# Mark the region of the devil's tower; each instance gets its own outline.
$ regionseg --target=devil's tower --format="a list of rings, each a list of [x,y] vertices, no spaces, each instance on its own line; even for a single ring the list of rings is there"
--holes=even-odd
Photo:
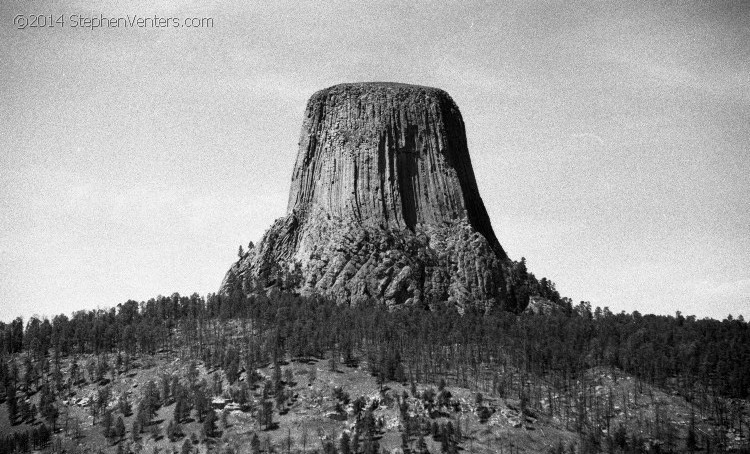
[[[276,220],[260,241],[233,265],[223,280],[221,292],[227,294],[237,290],[252,292],[274,284],[327,295],[342,303],[356,304],[364,299],[377,299],[389,305],[432,305],[443,300],[463,308],[473,304],[482,309],[505,306],[509,260],[496,237],[478,191],[466,142],[465,127],[457,106],[446,92],[435,88],[389,83],[357,83],[337,85],[315,93],[307,104],[285,217]]]

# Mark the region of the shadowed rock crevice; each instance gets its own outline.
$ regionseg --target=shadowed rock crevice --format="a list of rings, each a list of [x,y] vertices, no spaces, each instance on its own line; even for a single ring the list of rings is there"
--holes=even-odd
[[[457,106],[446,92],[435,88],[389,83],[341,84],[316,92],[307,103],[299,144],[299,150],[293,173],[286,216],[273,224],[256,247],[247,252],[228,272],[220,290],[226,294],[237,288],[252,289],[296,267],[301,276],[296,286],[303,292],[322,292],[344,303],[356,303],[364,298],[377,298],[390,305],[411,304],[429,305],[446,300],[462,306],[474,304],[483,308],[502,307],[508,283],[506,269],[510,261],[497,240],[477,187],[467,147],[464,123]]]

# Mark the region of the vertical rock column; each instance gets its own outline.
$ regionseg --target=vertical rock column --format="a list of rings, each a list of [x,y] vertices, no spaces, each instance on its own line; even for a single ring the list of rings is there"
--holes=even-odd
[[[322,292],[349,303],[364,298],[377,298],[392,304],[431,304],[442,299],[464,305],[474,302],[486,306],[502,303],[505,285],[504,267],[509,261],[494,233],[478,190],[467,146],[464,123],[458,108],[447,93],[436,88],[390,83],[357,83],[337,85],[317,92],[309,99],[305,112],[297,157],[293,172],[286,216],[276,221],[260,242],[233,266],[222,285],[222,292],[227,293],[244,282],[243,289],[248,279],[272,283],[279,272],[296,266],[302,275],[302,290]]]

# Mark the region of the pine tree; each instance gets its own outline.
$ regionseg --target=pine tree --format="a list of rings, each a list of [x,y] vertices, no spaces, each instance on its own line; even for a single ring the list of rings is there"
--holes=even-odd
[[[53,430],[56,426],[56,422],[59,416],[59,412],[55,404],[55,396],[50,386],[46,385],[42,387],[42,391],[40,399],[40,405],[39,410],[42,417],[44,419],[52,426]]]
[[[266,400],[262,402],[261,407],[259,411],[259,422],[264,429],[269,430],[273,423],[273,407],[271,401]]]
[[[427,445],[425,440],[422,434],[420,434],[417,441],[417,452],[420,454],[424,454],[428,453]]]
[[[211,407],[207,412],[203,423],[203,427],[206,436],[210,438],[215,436],[216,432],[216,428],[217,416],[215,411]]]
[[[39,429],[39,433],[40,447],[42,448],[46,447],[47,444],[51,438],[52,434],[52,431],[48,428],[46,424],[42,424],[40,428]]]
[[[101,420],[102,430],[104,437],[111,440],[113,437],[112,428],[114,423],[113,416],[111,411],[105,411]]]
[[[122,393],[118,400],[118,407],[121,413],[126,417],[132,415],[132,406],[126,394]]]
[[[331,352],[331,355],[329,359],[329,369],[332,373],[337,371],[338,364],[337,358],[338,354],[336,350],[334,348]]]
[[[272,385],[274,394],[278,394],[283,388],[282,375],[280,366],[278,362],[276,362],[273,369],[272,376]]]
[[[122,440],[124,438],[126,431],[125,424],[123,419],[122,416],[119,416],[116,422],[114,427],[115,435],[116,436],[118,440]]]
[[[359,453],[360,443],[360,439],[359,432],[355,430],[355,431],[351,439],[351,452],[355,453]]]
[[[350,443],[351,441],[349,436],[347,432],[343,432],[345,433],[342,433],[339,445],[340,445],[339,452],[341,454],[351,454],[351,450]]]
[[[402,441],[401,445],[401,449],[404,454],[406,454],[410,453],[409,440],[408,436],[405,432],[401,434]]]
[[[15,425],[17,417],[18,410],[16,394],[15,383],[11,382],[8,386],[6,391],[7,395],[6,399],[6,403],[9,421],[10,421],[11,425]]]
[[[261,449],[261,443],[257,433],[254,433],[251,439],[251,452],[254,454],[259,454]]]
[[[220,421],[223,428],[226,429],[228,426],[228,418],[229,412],[227,408],[224,408],[221,413],[220,416]]]
[[[205,413],[209,407],[209,403],[204,391],[205,387],[203,386],[196,386],[194,393],[194,398],[193,407],[195,408],[198,419],[199,422],[203,422]]]
[[[176,441],[175,430],[175,424],[174,420],[170,420],[167,427],[166,432],[167,438],[172,442]]]
[[[192,450],[192,447],[190,441],[187,439],[185,439],[182,445],[181,450],[181,454],[190,454]]]
[[[181,423],[184,418],[188,416],[187,399],[183,393],[180,393],[176,396],[173,417],[176,423]]]
[[[138,418],[137,418],[132,422],[131,429],[131,437],[133,441],[133,442],[137,442],[140,438],[142,427],[138,420]]]
[[[620,423],[617,428],[614,432],[613,441],[615,445],[620,449],[624,451],[627,446],[627,432],[625,427]]]
[[[162,374],[160,378],[160,384],[161,390],[160,391],[161,405],[168,405],[170,402],[170,397],[172,394],[173,390],[171,390],[171,377],[167,374]]]

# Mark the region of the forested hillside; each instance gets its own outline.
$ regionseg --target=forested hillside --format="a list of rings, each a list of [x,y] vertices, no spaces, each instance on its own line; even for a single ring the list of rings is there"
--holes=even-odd
[[[748,432],[746,400],[750,391],[750,329],[742,317],[720,321],[680,315],[667,316],[615,313],[582,302],[577,306],[549,291],[555,309],[542,314],[498,312],[484,314],[438,304],[431,310],[412,308],[390,311],[373,302],[352,307],[339,305],[322,298],[309,298],[274,289],[265,294],[246,296],[163,296],[144,302],[129,301],[108,310],[79,311],[69,316],[0,323],[0,401],[4,402],[13,435],[0,444],[2,453],[47,447],[57,425],[61,406],[80,383],[109,384],[128,371],[135,359],[172,351],[181,362],[198,361],[207,369],[220,368],[227,386],[232,386],[235,400],[246,404],[254,385],[265,390],[258,404],[260,411],[273,411],[262,404],[273,396],[282,403],[291,397],[284,394],[279,363],[327,358],[333,371],[341,365],[366,364],[381,388],[391,382],[462,387],[488,396],[517,400],[520,415],[546,415],[580,438],[575,452],[642,452],[645,446],[665,451],[729,449],[735,439],[744,441]],[[155,395],[133,406],[133,413],[146,413],[130,431],[140,431],[150,423],[160,405],[182,401],[173,422],[178,427],[194,411],[202,422],[206,416],[205,399],[217,393],[197,386],[195,376],[183,385],[178,377],[165,398],[158,390],[146,394]],[[614,425],[646,389],[658,389],[684,400],[690,411],[690,427],[670,427],[669,418],[657,411],[642,417],[649,431],[635,431],[627,424]],[[106,406],[112,396],[103,396],[93,418],[107,419],[107,436],[125,437],[121,423]],[[616,394],[617,373],[603,373],[616,382],[603,386],[593,371],[617,371],[637,379],[631,391]],[[406,432],[404,445],[415,449],[422,434],[419,429]],[[275,372],[267,387],[255,371],[266,366]],[[476,404],[474,409],[485,421],[496,409]],[[443,396],[441,405],[450,409],[451,398]]]

